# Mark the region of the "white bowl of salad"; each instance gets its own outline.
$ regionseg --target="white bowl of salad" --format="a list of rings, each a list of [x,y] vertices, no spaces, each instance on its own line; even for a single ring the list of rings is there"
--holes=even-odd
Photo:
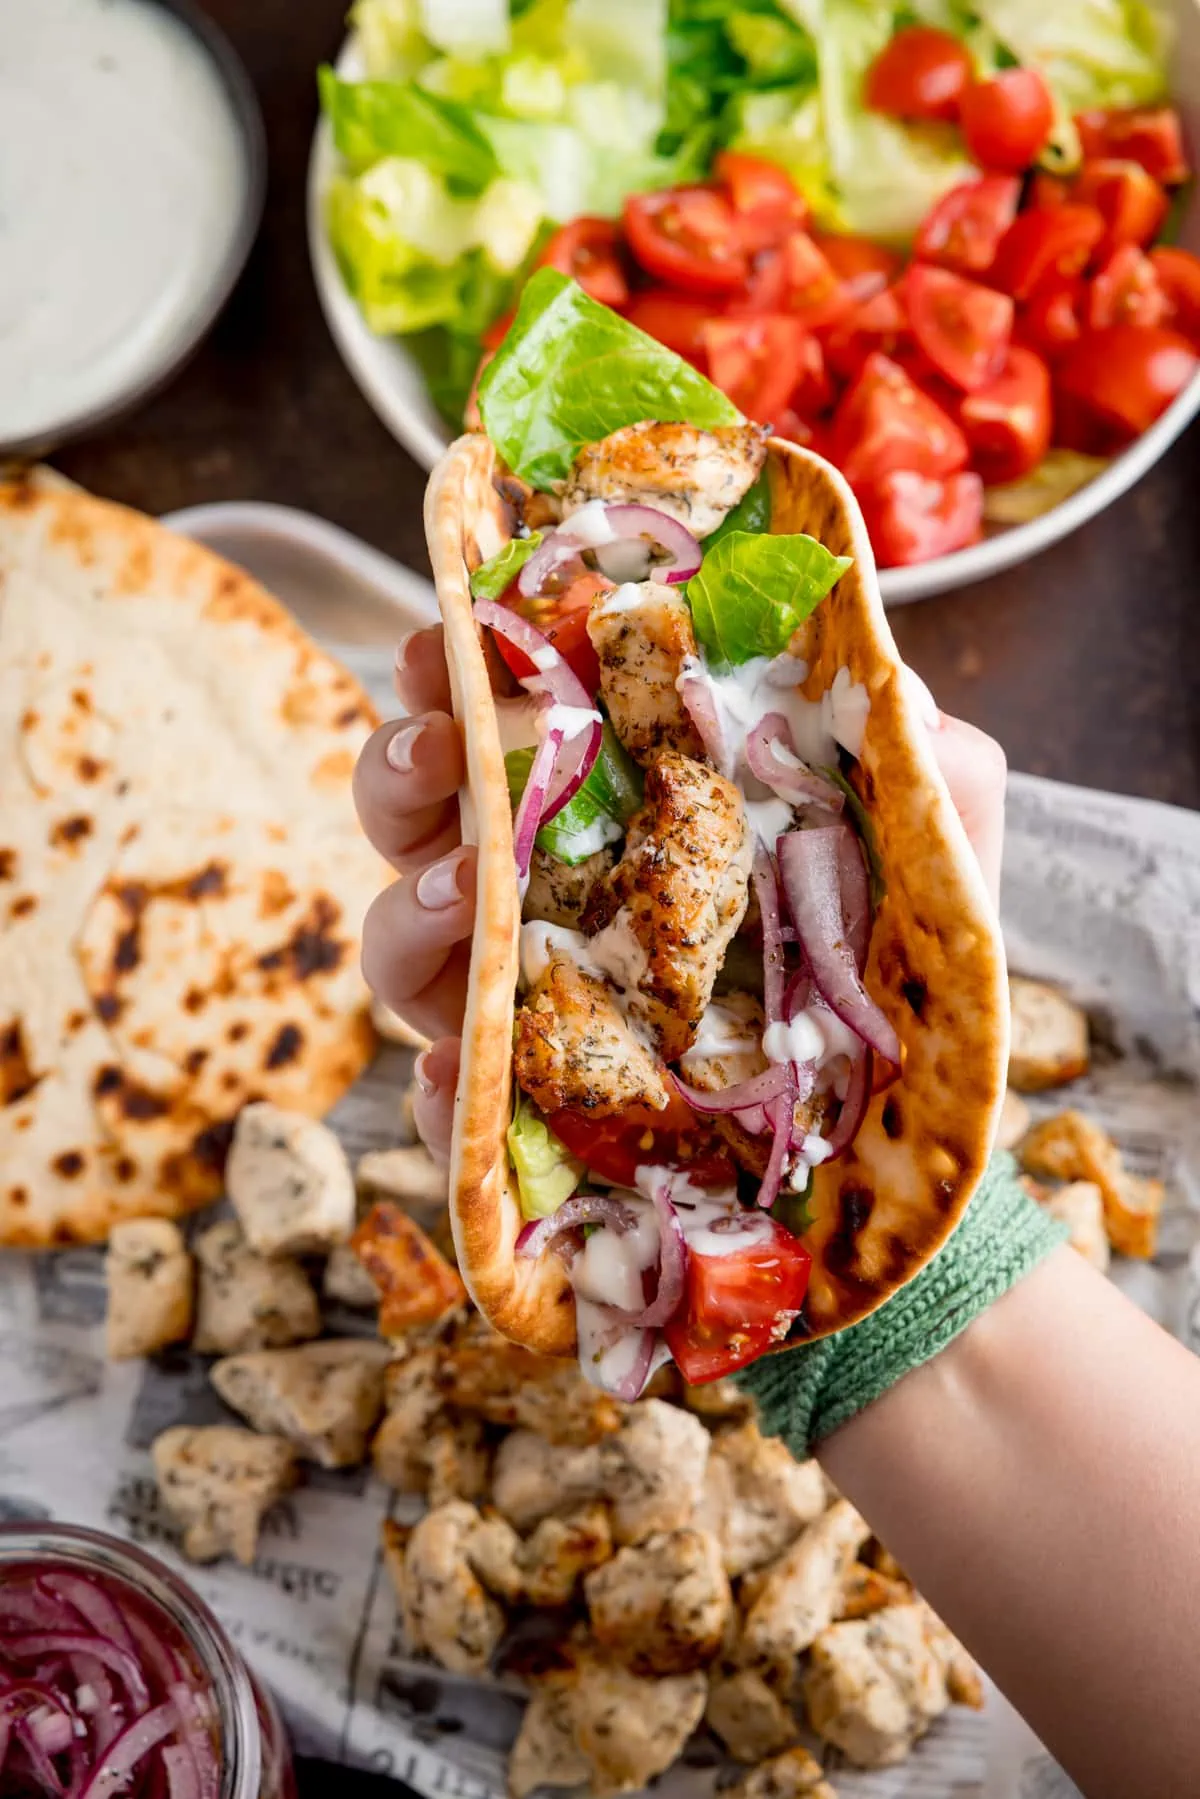
[[[889,605],[960,586],[1032,556],[1110,504],[1156,461],[1200,405],[1200,210],[1193,203],[1189,145],[1200,156],[1200,8],[1122,0],[927,0],[903,7],[840,0],[752,0],[719,8],[703,0],[358,0],[337,69],[320,72],[323,109],[310,168],[309,231],[317,285],[332,332],[361,389],[399,441],[428,468],[463,424],[478,366],[502,335],[528,273],[548,261],[693,362],[749,416],[829,456],[853,482],[870,528]]]

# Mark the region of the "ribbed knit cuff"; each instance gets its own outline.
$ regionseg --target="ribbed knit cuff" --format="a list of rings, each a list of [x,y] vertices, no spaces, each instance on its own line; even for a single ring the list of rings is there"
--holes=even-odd
[[[796,1456],[812,1455],[817,1444],[879,1397],[907,1373],[935,1357],[980,1314],[1034,1268],[1068,1233],[1022,1189],[1011,1156],[994,1155],[958,1227],[929,1264],[877,1311],[844,1332],[765,1358],[733,1377],[756,1400],[763,1434],[781,1437]]]

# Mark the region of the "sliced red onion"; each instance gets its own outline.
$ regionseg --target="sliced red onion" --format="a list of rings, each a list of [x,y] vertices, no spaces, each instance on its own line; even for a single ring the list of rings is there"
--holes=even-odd
[[[658,1335],[652,1328],[641,1331],[641,1341],[633,1364],[628,1373],[607,1388],[613,1397],[627,1403],[632,1403],[640,1398],[648,1378]]]
[[[179,1683],[169,1688],[168,1695],[174,1703],[181,1721],[184,1740],[180,1748],[188,1757],[194,1768],[199,1799],[217,1799],[221,1781],[221,1771],[216,1758],[213,1733],[203,1714],[197,1694],[185,1684]]]
[[[678,584],[687,580],[699,570],[703,558],[700,543],[685,525],[658,509],[634,503],[619,503],[606,506],[605,520],[622,545],[641,538],[647,542],[647,574],[669,584]],[[667,554],[667,561],[652,563],[651,546],[656,546]],[[605,550],[602,545],[595,552],[600,569],[605,572]],[[564,528],[569,531],[571,522],[569,518]]]
[[[733,1116],[737,1123],[751,1135],[760,1135],[766,1131],[769,1123],[765,1106],[759,1105],[736,1111]]]
[[[710,763],[726,778],[732,778],[734,772],[733,761],[726,743],[712,687],[702,673],[683,672],[677,679],[676,686],[685,707],[699,736]]]
[[[606,1224],[622,1235],[637,1225],[637,1216],[631,1207],[610,1195],[582,1194],[570,1198],[550,1216],[527,1223],[518,1234],[514,1253],[525,1258],[536,1258],[563,1232],[585,1224]]]
[[[784,834],[777,843],[781,874],[794,921],[815,983],[828,1005],[858,1036],[888,1062],[900,1063],[900,1045],[893,1026],[863,988],[849,934],[840,883],[844,854],[838,836],[851,827],[841,824]]]
[[[780,1095],[766,1110],[774,1135],[767,1167],[760,1186],[758,1200],[759,1206],[767,1210],[772,1206],[781,1188],[791,1144],[791,1128],[796,1100],[797,1084],[795,1068],[792,1064],[783,1064],[785,1083]]]
[[[783,1016],[790,1023],[798,1013],[806,1008],[810,1001],[812,984],[810,974],[807,968],[802,968],[792,974],[788,981],[783,1002]]]
[[[837,1120],[826,1141],[828,1148],[827,1160],[835,1159],[844,1153],[858,1133],[871,1100],[873,1053],[865,1044],[862,1055],[856,1059],[851,1069],[848,1085]]]
[[[631,1327],[649,1329],[665,1325],[676,1314],[684,1293],[687,1265],[687,1245],[682,1226],[665,1186],[655,1186],[652,1197],[659,1225],[659,1253],[657,1289],[654,1299],[640,1312],[628,1315],[627,1322]]]
[[[523,678],[522,683],[529,692],[548,695],[553,705],[593,713],[592,697],[548,638],[527,620],[509,608],[493,601],[477,600],[474,606],[474,618],[522,651],[535,664],[535,674]],[[599,753],[602,740],[602,725],[598,715],[587,729],[567,739],[565,731],[560,739],[563,753],[553,769],[546,785],[546,795],[539,822],[544,824],[568,803],[590,772]],[[548,736],[553,728],[542,724]]]
[[[8,1657],[23,1659],[29,1657],[59,1653],[69,1656],[78,1653],[91,1655],[115,1672],[137,1706],[145,1708],[149,1702],[149,1694],[141,1670],[132,1654],[97,1637],[65,1632],[48,1632],[5,1638],[4,1647]]]
[[[544,815],[548,788],[563,740],[561,732],[548,730],[537,749],[513,820],[514,854],[518,878],[522,883],[528,878],[536,835]]]
[[[518,591],[524,598],[536,597],[552,577],[567,572],[569,565],[576,565],[570,573],[582,573],[584,568],[581,557],[582,544],[562,528],[546,534],[542,542],[521,568],[517,581]]]
[[[101,1636],[132,1654],[136,1654],[136,1646],[118,1608],[99,1586],[71,1573],[53,1571],[41,1577],[38,1584],[46,1591],[75,1610],[87,1624]]]
[[[778,1097],[785,1084],[785,1069],[783,1064],[774,1064],[766,1070],[735,1085],[713,1092],[704,1092],[690,1085],[674,1072],[667,1070],[670,1080],[692,1109],[706,1115],[719,1115],[764,1105]]]
[[[64,1753],[75,1740],[75,1719],[55,1701],[51,1700],[27,1716],[24,1722],[30,1735],[46,1753],[51,1756]]]
[[[658,509],[634,503],[617,503],[602,506],[604,532],[596,531],[596,515],[587,505],[547,535],[518,575],[518,590],[526,599],[538,595],[552,577],[564,575],[573,564],[582,569],[582,553],[591,550],[602,573],[618,580],[641,579],[652,573],[658,579],[673,584],[688,580],[700,567],[702,556],[700,544],[686,526]],[[631,572],[629,562],[629,547],[642,544],[644,557]],[[655,550],[664,553],[666,560],[655,561]],[[589,512],[586,520],[579,515]]]
[[[163,1750],[161,1758],[167,1777],[169,1799],[202,1799],[202,1789],[199,1775],[194,1759],[184,1746],[173,1746]]]
[[[22,1719],[13,1726],[13,1731],[35,1775],[40,1782],[45,1793],[53,1795],[62,1795],[65,1789],[55,1769],[49,1753],[43,1746],[32,1729],[28,1719]],[[19,1782],[18,1791],[23,1786],[24,1782]]]
[[[789,722],[783,713],[767,713],[746,736],[746,759],[752,773],[781,798],[793,806],[816,804],[839,815],[844,807],[844,795],[828,778],[810,769],[798,756]]]
[[[124,1785],[125,1779],[150,1750],[180,1726],[175,1706],[168,1702],[153,1709],[132,1722],[118,1737],[110,1747],[84,1787],[79,1799],[104,1799]]]
[[[869,880],[863,847],[857,834],[848,823],[839,834],[838,849],[838,873],[847,939],[859,976],[865,969],[869,948],[872,918]]]
[[[752,876],[755,893],[759,906],[762,925],[764,958],[764,1013],[768,1025],[782,1018],[782,1008],[785,973],[777,875],[773,859],[760,839],[755,848]]]

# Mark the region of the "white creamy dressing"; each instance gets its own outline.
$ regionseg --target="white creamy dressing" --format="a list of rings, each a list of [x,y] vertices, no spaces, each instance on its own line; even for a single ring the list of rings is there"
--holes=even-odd
[[[245,144],[231,103],[206,49],[165,7],[136,0],[6,0],[0,32],[0,438],[18,441],[115,402],[165,365],[190,328],[214,275],[233,246],[246,179]]]
[[[618,538],[608,519],[608,503],[601,499],[594,499],[587,502],[568,514],[564,515],[564,526],[569,521],[570,535],[584,548],[597,548],[614,543]]]
[[[592,608],[595,616],[611,616],[635,610],[644,602],[643,584],[635,581],[626,581],[616,587],[614,591],[605,597],[600,606]]]
[[[600,978],[608,977],[623,993],[635,990],[646,971],[645,952],[634,934],[628,909],[622,908],[608,926],[591,938],[569,927],[557,926],[538,920],[527,921],[521,925],[519,955],[522,979],[527,986],[535,984],[554,958],[567,958],[582,972]]]
[[[745,1019],[716,1001],[711,1001],[705,1010],[694,1043],[680,1060],[685,1065],[690,1057],[708,1057],[733,1053],[746,1053],[754,1047],[754,1032]]]
[[[569,743],[591,729],[593,725],[603,723],[600,712],[588,708],[571,706],[556,702],[545,711],[540,722],[543,735],[561,731],[564,744]]]
[[[655,1265],[659,1248],[659,1230],[655,1213],[646,1206],[630,1207],[637,1211],[638,1223],[626,1233],[603,1227],[588,1236],[571,1266],[571,1279],[577,1295],[596,1303],[635,1312],[645,1305],[642,1274]]]
[[[607,1309],[583,1298],[576,1296],[576,1321],[580,1370],[590,1383],[609,1393],[634,1370],[642,1344],[642,1331],[632,1329],[622,1334],[612,1343],[613,1321]],[[672,1358],[664,1340],[660,1336],[655,1345],[646,1379]]]
[[[852,682],[848,668],[839,668],[829,689],[816,700],[808,700],[799,690],[809,671],[804,661],[786,654],[774,658],[758,657],[724,673],[711,673],[702,657],[686,658],[679,680],[697,678],[709,691],[721,729],[731,778],[746,773],[745,743],[748,732],[768,714],[779,713],[786,717],[799,760],[814,769],[836,765],[838,745],[856,758],[860,755],[870,701],[865,686]]]
[[[799,1012],[787,1023],[778,1021],[767,1026],[762,1037],[763,1052],[771,1062],[816,1062],[820,1068],[840,1055],[853,1060],[858,1052],[859,1040],[850,1028],[829,1007],[813,1004]]]

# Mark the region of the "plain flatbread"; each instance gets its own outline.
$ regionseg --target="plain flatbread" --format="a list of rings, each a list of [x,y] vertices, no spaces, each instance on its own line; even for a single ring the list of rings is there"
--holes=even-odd
[[[217,1195],[232,1121],[243,1102],[260,1097],[318,1115],[333,1103],[365,1065],[374,1043],[357,959],[362,916],[388,874],[357,828],[349,786],[358,750],[377,719],[361,686],[306,636],[282,607],[240,570],[134,512],[39,482],[0,484],[0,1244],[41,1246],[100,1239],[117,1218],[178,1214]]]
[[[815,699],[843,666],[868,690],[871,704],[856,781],[875,828],[888,887],[872,933],[865,985],[893,1023],[904,1047],[903,1076],[875,1098],[849,1153],[816,1170],[805,1244],[813,1254],[813,1274],[804,1312],[792,1336],[823,1337],[865,1316],[916,1273],[950,1235],[984,1169],[1002,1100],[1008,1043],[1008,999],[999,923],[908,689],[881,602],[869,542],[854,496],[838,472],[810,452],[772,439],[769,462],[774,529],[808,533],[855,562],[789,646],[810,665],[803,692]],[[504,1145],[512,1094],[511,1034],[515,1008],[520,914],[504,763],[479,630],[472,617],[469,572],[508,540],[512,525],[493,483],[495,452],[478,433],[453,443],[431,477],[426,500],[426,528],[446,637],[455,712],[463,723],[467,754],[463,834],[479,845],[478,903],[451,1165],[451,1211],[461,1272],[479,1309],[507,1336],[544,1353],[569,1354],[575,1341],[573,1293],[553,1252],[532,1263],[513,1254],[522,1219]]]

